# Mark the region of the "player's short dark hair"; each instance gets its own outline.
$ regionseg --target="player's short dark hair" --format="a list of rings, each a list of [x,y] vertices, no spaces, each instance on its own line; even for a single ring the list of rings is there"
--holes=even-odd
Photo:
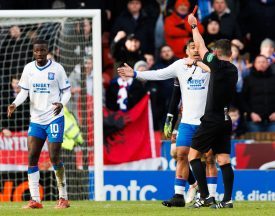
[[[220,54],[224,56],[230,57],[232,53],[231,50],[231,41],[227,39],[219,39],[221,40],[217,40],[215,43],[215,49],[217,49],[221,51],[221,53]]]
[[[192,42],[193,44],[194,42],[194,40],[191,38],[192,39],[188,40],[184,47],[184,52]]]
[[[48,41],[42,39],[38,39],[34,41],[33,44],[33,45],[38,44],[44,44],[48,46]]]

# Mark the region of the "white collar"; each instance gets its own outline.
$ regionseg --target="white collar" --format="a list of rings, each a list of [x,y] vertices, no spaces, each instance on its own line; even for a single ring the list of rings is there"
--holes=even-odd
[[[223,16],[225,14],[230,14],[231,12],[231,10],[227,7],[224,11],[224,12],[219,15],[219,17]],[[212,7],[212,12],[214,12],[214,9]]]

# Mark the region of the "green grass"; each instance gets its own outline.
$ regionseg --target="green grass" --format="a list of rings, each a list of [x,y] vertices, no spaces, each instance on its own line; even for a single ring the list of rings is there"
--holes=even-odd
[[[15,203],[7,202],[9,203],[0,202],[0,216],[7,216],[13,215],[24,216],[33,216],[31,215],[42,216],[46,215],[49,216],[66,215],[82,216],[86,215],[99,216],[103,215],[106,216],[134,215],[147,216],[165,216],[163,215],[172,216],[183,215],[192,216],[203,216],[207,215],[220,216],[228,215],[233,216],[258,216],[275,215],[275,202],[234,202],[234,209],[223,209],[215,210],[207,208],[198,209],[178,208],[168,208],[161,205],[161,202],[157,201],[133,202],[104,202],[82,201],[71,201],[71,207],[67,209],[54,209],[55,202],[43,202],[44,209],[20,209],[26,203]]]

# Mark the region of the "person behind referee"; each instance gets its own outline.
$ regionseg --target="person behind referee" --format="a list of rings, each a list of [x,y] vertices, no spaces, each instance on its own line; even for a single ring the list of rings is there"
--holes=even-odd
[[[214,52],[210,53],[206,47],[204,41],[197,28],[197,21],[194,15],[190,14],[188,17],[188,22],[191,26],[195,44],[199,47],[199,53],[202,59],[202,62],[196,61],[189,59],[187,63],[189,65],[194,64],[199,66],[203,63],[207,65],[210,69],[210,79],[205,112],[201,120],[201,124],[193,138],[189,154],[189,159],[194,175],[198,182],[201,198],[196,201],[191,207],[192,208],[208,207],[216,209],[219,208],[233,208],[233,204],[231,199],[233,186],[234,176],[233,170],[231,166],[230,160],[231,138],[232,122],[228,113],[230,103],[235,92],[238,75],[237,68],[230,62],[231,52],[231,44],[229,40],[225,39],[216,40]],[[216,204],[213,198],[209,196],[205,172],[205,169],[201,161],[201,157],[205,152],[213,151],[214,154],[222,172],[224,187],[224,195],[223,199],[220,203]]]

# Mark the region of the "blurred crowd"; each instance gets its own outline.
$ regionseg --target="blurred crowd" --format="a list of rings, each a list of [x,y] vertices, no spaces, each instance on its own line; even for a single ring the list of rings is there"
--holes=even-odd
[[[39,2],[33,0],[24,2],[19,1],[0,1],[0,9],[60,9],[89,8],[102,10],[103,90],[103,105],[112,111],[121,111],[125,112],[135,106],[147,92],[150,92],[155,130],[162,130],[166,116],[173,89],[173,80],[157,81],[149,81],[145,82],[133,79],[123,80],[117,76],[116,69],[125,62],[138,71],[157,70],[168,66],[178,59],[186,56],[184,49],[185,44],[192,36],[192,31],[187,22],[187,16],[197,3],[199,7],[197,15],[200,21],[198,27],[210,51],[214,48],[216,40],[224,38],[230,39],[232,44],[232,61],[238,69],[239,75],[235,96],[230,111],[233,122],[234,136],[238,136],[246,132],[256,132],[262,131],[275,132],[275,21],[275,0],[148,0],[95,0],[91,1],[71,0],[55,0]],[[62,64],[68,73],[72,88],[72,98],[68,108],[77,115],[77,102],[83,90],[89,95],[93,95],[93,64],[92,41],[92,20],[82,19],[75,23],[68,23],[67,26],[74,25],[68,30],[58,22],[36,24],[23,29],[16,25],[1,28],[0,41],[0,67],[1,72],[0,76],[2,87],[6,90],[1,92],[1,120],[6,119],[6,107],[15,97],[18,93],[18,78],[25,64],[32,60],[31,41],[41,37],[50,41],[50,51],[49,58],[54,59]],[[28,109],[26,106],[22,106],[16,117],[22,121],[16,123],[17,127],[12,127],[15,131],[24,129]],[[2,130],[8,129],[12,124],[2,121]],[[55,35],[59,30],[58,41],[56,43]],[[80,81],[85,79],[85,83]]]

